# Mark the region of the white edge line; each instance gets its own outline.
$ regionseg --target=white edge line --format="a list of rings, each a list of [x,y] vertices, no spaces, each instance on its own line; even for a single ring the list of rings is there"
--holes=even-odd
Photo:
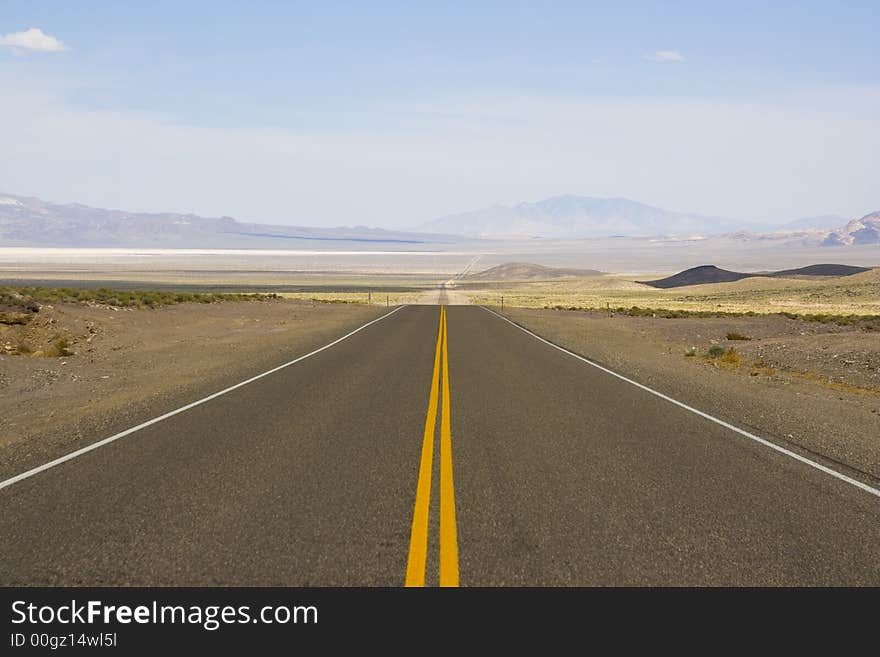
[[[880,498],[880,490],[785,448],[677,400],[647,386],[631,379],[560,346],[523,327],[504,316],[484,306],[480,306],[485,310],[544,343],[587,364],[673,404],[783,454]]]
[[[193,408],[288,367],[330,348],[372,325],[388,317],[406,306],[399,306],[393,310],[365,324],[333,341],[313,351],[274,368],[188,404],[79,449],[5,480],[0,483],[0,490],[68,461],[164,420]]]

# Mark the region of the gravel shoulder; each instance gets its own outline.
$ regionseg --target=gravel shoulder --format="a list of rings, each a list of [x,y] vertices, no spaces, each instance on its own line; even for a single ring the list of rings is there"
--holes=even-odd
[[[80,304],[45,305],[27,326],[0,326],[0,477],[10,476],[190,402],[312,350],[387,312],[385,307],[350,304],[327,304],[278,299],[234,301],[207,304],[189,303],[161,307],[129,309]],[[62,337],[69,346],[61,356],[47,357],[12,355],[3,347],[24,339],[37,346]]]
[[[507,308],[505,316],[553,342],[693,406],[784,445],[843,466],[852,475],[877,483],[880,478],[880,339],[876,332],[788,319],[779,316],[675,319],[625,316],[594,312]],[[713,345],[736,349],[739,363],[726,363],[703,355]],[[727,340],[727,333],[737,333],[751,340]],[[684,355],[695,347],[695,356]]]

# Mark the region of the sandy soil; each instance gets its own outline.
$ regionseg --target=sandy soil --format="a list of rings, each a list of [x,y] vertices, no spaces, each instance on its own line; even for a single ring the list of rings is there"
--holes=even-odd
[[[0,325],[0,476],[11,474],[172,409],[315,348],[385,312],[386,308],[356,304],[322,304],[282,299],[165,306],[154,309],[129,309],[71,304],[45,305],[27,326]],[[48,357],[9,355],[15,344],[25,338],[36,352],[61,336],[69,343],[70,356]]]
[[[508,317],[548,339],[667,394],[742,427],[853,469],[852,474],[880,479],[880,335],[851,327],[837,327],[774,316],[708,319],[671,319],[644,317],[610,316],[606,313],[515,308],[504,311]],[[741,364],[729,364],[702,356],[714,344],[738,350]],[[727,341],[729,331],[750,337],[750,341]],[[696,347],[697,355],[690,358],[684,354],[691,347]]]

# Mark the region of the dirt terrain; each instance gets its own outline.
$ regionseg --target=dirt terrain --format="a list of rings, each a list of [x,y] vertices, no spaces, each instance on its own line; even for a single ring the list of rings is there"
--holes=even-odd
[[[208,303],[185,303],[154,308],[128,308],[70,303],[44,305],[26,324],[0,324],[0,476],[14,473],[172,409],[322,345],[385,312],[386,308],[357,304],[328,304],[281,299]],[[28,353],[15,355],[23,342]]]
[[[777,441],[852,468],[856,476],[880,477],[880,334],[854,326],[836,326],[777,316],[667,319],[660,317],[634,317],[600,312],[507,308],[503,314],[547,339],[680,400]],[[750,338],[730,340],[727,334]],[[718,356],[710,357],[707,352],[714,347]]]

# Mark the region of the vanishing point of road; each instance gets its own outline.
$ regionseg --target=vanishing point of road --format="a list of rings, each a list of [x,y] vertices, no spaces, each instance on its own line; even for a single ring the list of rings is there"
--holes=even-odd
[[[776,448],[726,424],[559,350],[483,307],[402,306],[315,353],[122,434],[103,438],[98,445],[0,483],[0,584],[9,585],[640,585],[880,584],[880,499],[875,485],[850,480]]]

